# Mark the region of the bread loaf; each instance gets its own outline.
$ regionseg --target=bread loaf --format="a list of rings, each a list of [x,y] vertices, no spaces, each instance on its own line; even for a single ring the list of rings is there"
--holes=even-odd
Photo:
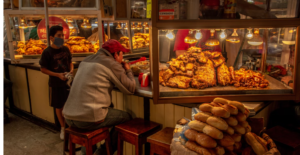
[[[240,112],[245,113],[245,108],[243,104],[237,101],[229,101],[228,104],[231,105],[232,105],[238,108]]]
[[[195,137],[197,143],[206,148],[215,148],[217,145],[217,143],[214,139],[207,135],[203,133],[197,133],[196,135],[196,139]]]
[[[255,155],[255,154],[251,147],[247,146],[249,147],[244,148],[242,152],[242,155]]]
[[[223,147],[227,150],[230,151],[234,151],[234,146],[232,145],[230,146]]]
[[[224,155],[225,154],[225,150],[224,147],[218,146],[217,147],[213,149],[209,149],[210,153],[213,155]]]
[[[196,139],[196,135],[199,133],[197,131],[192,129],[189,129],[184,132],[185,137],[189,139],[190,140],[195,141]]]
[[[186,142],[185,145],[187,148],[191,150],[200,154],[201,155],[211,155],[211,153],[205,148],[196,144],[195,142],[189,140],[189,141]]]
[[[246,132],[244,127],[243,127],[238,124],[239,125],[237,125],[233,127],[235,131],[235,133],[244,134],[246,133],[244,132]]]
[[[241,149],[242,145],[242,143],[240,142],[235,142],[234,146],[234,150],[238,150]]]
[[[204,127],[208,124],[201,122],[197,120],[192,120],[194,121],[189,122],[188,126],[193,129],[197,131],[198,131],[202,132]]]
[[[232,127],[228,126],[227,130],[225,132],[229,134],[229,135],[233,135],[234,133],[234,129]]]
[[[265,146],[267,146],[267,141],[262,138],[263,137],[257,136],[255,137],[258,138],[261,144]]]
[[[224,107],[223,108],[230,112],[231,115],[237,115],[238,114],[238,110],[235,106],[226,104],[222,106]]]
[[[203,129],[203,133],[204,133],[215,139],[222,139],[223,137],[223,133],[219,130],[214,127],[210,126],[211,125],[206,125]]]
[[[235,142],[231,136],[225,133],[224,132],[223,139],[218,140],[218,144],[221,146],[225,147],[229,146],[233,146]]]
[[[241,121],[243,122],[239,122],[239,124],[243,127],[245,128],[250,124],[246,121]]]
[[[252,129],[250,125],[248,125],[245,129],[246,134],[247,132],[251,132]]]
[[[230,115],[229,111],[226,110],[222,107],[213,107],[211,111],[211,113],[215,116],[226,118],[229,118],[230,116]]]
[[[238,123],[238,121],[235,117],[231,116],[230,117],[225,119],[225,121],[226,121],[228,125],[232,126],[236,126]]]
[[[220,130],[227,130],[228,126],[228,125],[225,120],[221,119],[223,118],[217,117],[212,116],[208,118],[206,122],[208,122],[206,123]]]
[[[247,118],[245,114],[240,112],[236,115],[237,120],[240,122],[246,121]]]
[[[248,110],[245,106],[245,113],[244,113],[248,119],[249,116],[250,114],[249,108]]]
[[[260,141],[257,137],[257,135],[251,132],[249,132],[245,134],[245,138],[246,142],[250,145],[253,150],[257,155],[261,155],[265,154],[268,150],[266,146],[263,146],[260,142]]]
[[[194,117],[195,119],[202,122],[207,122],[205,121],[209,118],[208,117],[212,116],[212,114],[208,112],[201,112],[197,113]]]
[[[213,107],[213,106],[208,103],[204,103],[199,106],[199,110],[203,111],[204,112],[211,112]]]
[[[214,99],[213,102],[218,103],[225,104],[223,105],[228,104],[229,100],[222,98],[217,97],[217,98]]]
[[[235,142],[240,142],[241,140],[241,136],[242,138],[241,134],[237,133],[234,134],[230,136],[234,139]]]
[[[212,105],[214,107],[223,107],[223,104],[214,102],[211,102],[210,105]]]
[[[270,149],[275,148],[277,148],[277,147],[273,140],[265,133],[263,133],[262,136],[262,138],[266,140],[268,145],[269,150]]]

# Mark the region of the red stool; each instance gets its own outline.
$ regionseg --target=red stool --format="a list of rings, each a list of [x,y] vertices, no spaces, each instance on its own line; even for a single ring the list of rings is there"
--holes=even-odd
[[[170,149],[170,145],[172,141],[174,128],[167,127],[160,131],[154,134],[147,138],[147,142],[151,143],[150,144],[150,155],[158,154],[159,155],[170,155],[171,153]]]
[[[123,142],[125,141],[135,145],[136,155],[141,155],[142,153],[143,148],[142,147],[147,141],[147,137],[153,134],[161,129],[161,125],[157,123],[149,121],[145,121],[144,119],[137,118],[132,120],[131,120],[124,123],[116,126],[116,130],[118,131],[118,155],[122,155],[123,153]]]
[[[106,143],[107,155],[111,155],[113,154],[112,151],[110,144],[110,139],[109,128],[107,128],[107,127],[92,131],[81,131],[77,129],[71,128],[70,127],[65,130],[64,145],[64,153],[67,149],[68,141],[69,139],[69,154],[71,155],[75,155],[75,144],[78,144],[83,146],[86,147],[86,154],[89,155],[93,155],[93,153],[92,146],[103,140],[105,140]]]

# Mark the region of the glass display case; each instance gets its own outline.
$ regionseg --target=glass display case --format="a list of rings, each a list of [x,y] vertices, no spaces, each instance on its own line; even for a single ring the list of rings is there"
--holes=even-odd
[[[81,1],[75,0],[63,1],[51,0],[46,2],[48,2],[48,4],[47,5],[49,9],[54,10],[68,9],[69,10],[85,10],[89,9],[90,10],[99,10],[99,1],[95,0],[85,0]],[[36,1],[30,0],[19,0],[20,8],[20,10],[30,10],[43,9],[44,7],[44,0],[34,0]]]
[[[95,53],[99,49],[99,45],[103,42],[101,37],[102,29],[98,30],[98,23],[101,19],[98,11],[89,11],[79,12],[68,10],[70,11],[49,11],[47,19],[44,11],[35,11],[13,10],[5,10],[5,20],[9,47],[10,59],[12,63],[31,63],[38,62],[44,49],[48,46],[48,33],[46,29],[46,18],[50,27],[54,25],[59,25],[63,27],[64,39],[65,41],[64,46],[68,47],[73,56],[73,61],[78,61],[82,60],[86,56]]]
[[[127,21],[112,21],[110,22],[104,22],[104,26],[105,32],[108,36],[109,39],[114,39],[119,41],[122,45],[124,47],[128,49],[131,49],[130,43],[131,45],[130,35],[130,31],[129,22]]]
[[[138,22],[134,21],[136,22],[131,22],[131,30],[132,42],[133,52],[149,51],[150,40],[149,33],[149,22]]]

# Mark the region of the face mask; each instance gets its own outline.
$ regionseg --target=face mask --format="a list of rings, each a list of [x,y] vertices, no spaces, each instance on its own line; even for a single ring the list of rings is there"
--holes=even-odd
[[[64,43],[64,39],[63,39],[56,37],[55,38],[53,44],[60,48]]]

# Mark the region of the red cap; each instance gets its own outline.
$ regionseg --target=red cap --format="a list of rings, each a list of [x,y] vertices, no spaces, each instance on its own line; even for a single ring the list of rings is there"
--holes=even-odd
[[[127,49],[122,46],[118,41],[113,39],[109,39],[109,40],[105,42],[102,46],[102,48],[106,49],[107,50],[111,53],[113,53],[121,51],[125,53],[129,52],[130,50],[131,49]]]

